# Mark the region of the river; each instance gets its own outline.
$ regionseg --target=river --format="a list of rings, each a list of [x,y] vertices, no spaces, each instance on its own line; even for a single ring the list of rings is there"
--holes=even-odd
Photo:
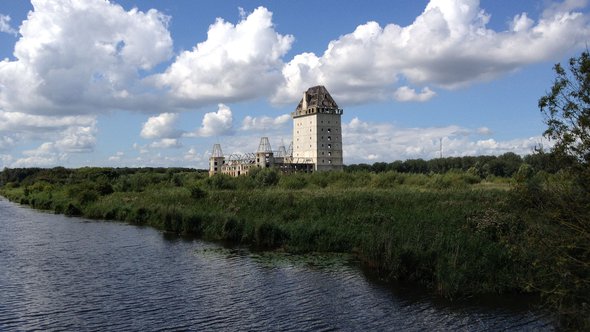
[[[177,331],[181,330],[276,331],[392,331],[443,331],[454,330],[477,331],[502,330],[554,330],[549,320],[525,304],[527,300],[496,302],[492,306],[476,299],[465,303],[450,303],[431,297],[425,292],[378,282],[362,271],[360,267],[345,256],[333,255],[315,255],[295,256],[277,253],[259,253],[194,239],[184,239],[149,228],[114,222],[93,221],[40,212],[14,204],[0,198],[0,331]]]

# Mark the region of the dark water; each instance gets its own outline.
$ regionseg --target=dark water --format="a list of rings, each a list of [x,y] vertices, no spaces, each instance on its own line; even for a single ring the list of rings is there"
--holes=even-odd
[[[112,331],[132,330],[137,331],[219,330],[333,331],[402,330],[413,331],[454,330],[477,331],[502,330],[553,330],[546,318],[522,305],[447,304],[423,295],[396,289],[368,279],[359,268],[341,256],[290,256],[268,253],[252,253],[242,250],[224,248],[216,244],[167,236],[155,230],[118,223],[89,221],[33,211],[0,199],[0,331],[83,331],[87,330]]]

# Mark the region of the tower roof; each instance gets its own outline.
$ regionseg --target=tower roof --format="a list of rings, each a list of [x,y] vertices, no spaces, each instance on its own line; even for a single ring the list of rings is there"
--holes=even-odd
[[[257,153],[271,153],[272,151],[272,150],[268,137],[261,137]]]
[[[314,107],[319,108],[338,109],[338,106],[325,87],[321,85],[311,87],[305,92],[303,97],[297,106],[296,111],[306,110],[307,108]]]

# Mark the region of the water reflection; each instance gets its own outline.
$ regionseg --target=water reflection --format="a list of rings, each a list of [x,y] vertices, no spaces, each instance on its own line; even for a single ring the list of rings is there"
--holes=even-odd
[[[290,255],[281,253],[251,252],[243,248],[230,248],[189,238],[182,238],[153,230],[119,223],[98,222],[41,213],[0,200],[0,330],[280,330],[348,331],[371,330],[488,330],[521,329],[552,330],[551,325],[535,312],[500,306],[491,307],[435,301],[425,294],[381,283],[362,272],[357,264],[344,255]]]

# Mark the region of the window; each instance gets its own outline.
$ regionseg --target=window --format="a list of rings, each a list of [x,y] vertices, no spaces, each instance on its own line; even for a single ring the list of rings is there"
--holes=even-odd
[[[331,149],[331,144],[328,144],[328,149]]]
[[[331,140],[331,136],[329,136],[327,138],[329,142]]]
[[[328,156],[331,156],[331,151],[329,151],[328,154]]]
[[[331,131],[330,127],[329,129],[328,127],[327,132],[330,133]]]
[[[330,160],[328,160],[328,163],[331,164],[333,162]]]

